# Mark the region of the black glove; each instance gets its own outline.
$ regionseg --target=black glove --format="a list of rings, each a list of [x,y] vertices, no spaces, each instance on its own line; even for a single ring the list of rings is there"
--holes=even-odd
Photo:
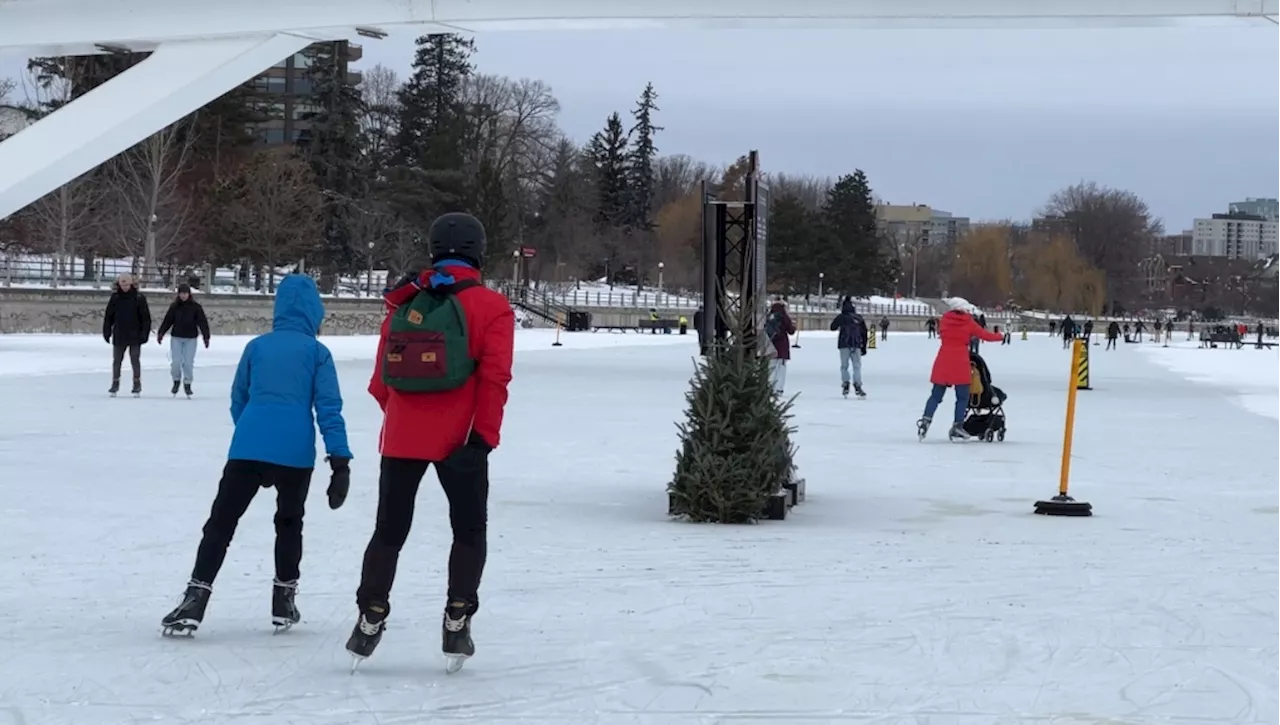
[[[487,476],[487,457],[492,450],[491,446],[473,431],[469,437],[466,443],[447,457],[445,464],[457,469],[480,475]]]
[[[332,472],[327,494],[330,508],[335,511],[344,504],[349,491],[350,481],[349,458],[340,456],[330,456],[326,458],[330,465]]]
[[[103,336],[106,343],[110,344],[111,342],[111,338],[110,334],[104,334]]]
[[[867,348],[864,347],[860,349],[860,352],[861,356],[865,356],[867,353]]]

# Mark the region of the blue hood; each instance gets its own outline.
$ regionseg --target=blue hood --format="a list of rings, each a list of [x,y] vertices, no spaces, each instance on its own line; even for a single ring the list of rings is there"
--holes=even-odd
[[[283,278],[277,288],[273,313],[273,330],[299,332],[313,337],[317,336],[325,314],[324,307],[314,280],[306,275],[292,274]]]

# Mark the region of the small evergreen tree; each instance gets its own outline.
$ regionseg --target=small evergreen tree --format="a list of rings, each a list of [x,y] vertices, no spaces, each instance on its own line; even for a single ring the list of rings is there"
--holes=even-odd
[[[683,423],[677,425],[681,437],[674,476],[668,487],[671,515],[682,516],[694,522],[751,523],[763,516],[768,498],[793,479],[795,450],[790,438],[791,400],[783,400],[773,389],[767,358],[760,357],[749,340],[755,339],[746,320],[736,320],[731,341],[713,347],[705,360],[697,366],[690,391],[685,395],[689,406]]]

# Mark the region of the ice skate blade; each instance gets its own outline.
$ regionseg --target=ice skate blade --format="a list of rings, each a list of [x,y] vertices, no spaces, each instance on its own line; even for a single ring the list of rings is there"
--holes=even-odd
[[[284,621],[273,621],[273,636],[285,633],[289,631],[295,623]]]
[[[194,634],[197,628],[195,625],[174,624],[176,625],[163,626],[161,633],[163,637],[170,638],[191,638]]]
[[[469,656],[463,655],[445,655],[445,670],[446,674],[455,674],[461,670]]]

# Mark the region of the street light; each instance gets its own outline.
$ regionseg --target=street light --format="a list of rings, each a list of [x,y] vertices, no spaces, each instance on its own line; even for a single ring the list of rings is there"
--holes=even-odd
[[[657,285],[659,294],[661,294],[663,287],[663,277],[664,263],[660,261],[657,265],[658,269],[658,283]]]
[[[819,285],[818,290],[819,304],[822,304],[823,296],[823,286],[825,273],[819,271]]]
[[[373,254],[375,246],[375,241],[369,241],[367,245],[368,246],[367,269],[366,290],[367,296],[373,296],[372,282],[373,264]]]
[[[520,265],[521,252],[518,247],[512,251],[513,263],[513,286],[518,286],[520,281],[519,269]]]

